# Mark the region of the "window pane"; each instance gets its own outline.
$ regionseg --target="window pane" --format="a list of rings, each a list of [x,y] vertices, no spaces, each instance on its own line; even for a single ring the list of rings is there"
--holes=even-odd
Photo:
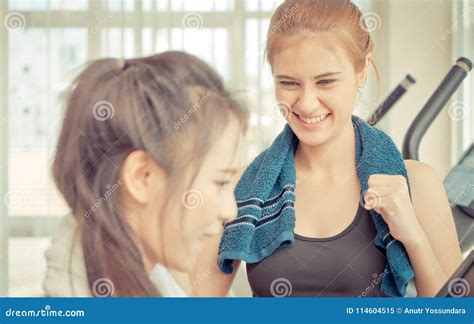
[[[12,10],[33,10],[31,11],[40,10],[48,10],[49,8],[49,1],[47,0],[24,0],[20,1],[16,0],[9,0],[9,9]]]
[[[103,0],[104,7],[108,10],[113,11],[131,11],[135,10],[135,4],[134,0]],[[99,1],[97,0],[92,0],[95,1]]]
[[[260,7],[261,11],[268,11],[273,12],[280,4],[284,2],[283,0],[245,0],[245,7],[247,11],[258,11]]]
[[[184,50],[197,56],[213,66],[223,77],[227,78],[229,75],[228,35],[228,30],[224,28],[208,28],[196,29],[188,28],[184,29],[180,28],[173,28],[171,32],[172,34],[172,42],[171,49],[176,50]]]
[[[178,4],[181,2],[181,7],[176,7],[177,10],[181,9],[185,11],[211,11],[213,8],[213,0],[198,0],[200,1],[192,0],[185,0],[183,1],[173,1],[172,7],[174,11],[175,9],[175,3]]]
[[[214,10],[221,11],[226,11],[233,10],[234,8],[234,0],[214,0]],[[241,0],[235,0],[238,1],[243,1]]]
[[[62,118],[63,104],[59,96],[70,83],[72,72],[86,60],[86,29],[52,29],[26,28],[26,29],[9,33],[9,95],[8,99],[9,119],[9,147],[8,152],[9,174],[9,186],[6,200],[9,215],[41,215],[64,214],[67,210],[52,182],[50,175],[51,159],[57,139]]]
[[[169,50],[170,48],[169,40],[168,31],[167,29],[160,29],[156,34],[156,40],[155,53],[158,53]],[[179,40],[179,44],[181,44],[181,37]]]
[[[26,10],[30,11],[55,10],[87,10],[88,6],[88,0],[9,0],[9,10]]]
[[[217,28],[213,30],[214,45],[212,59],[213,65],[224,79],[224,80],[228,80],[230,78],[229,63],[229,57],[228,30],[223,28]]]
[[[132,28],[110,28],[102,30],[101,36],[102,38],[101,41],[102,47],[101,54],[102,56],[113,57],[117,58],[120,57],[130,58],[135,56],[135,46],[134,39],[135,39]]]
[[[87,10],[88,6],[88,1],[86,0],[50,0],[50,9],[55,10]]]

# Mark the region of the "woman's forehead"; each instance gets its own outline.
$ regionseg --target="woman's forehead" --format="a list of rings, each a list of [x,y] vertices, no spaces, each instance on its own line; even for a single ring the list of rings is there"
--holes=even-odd
[[[285,73],[285,71],[306,74],[310,72],[320,74],[330,71],[343,71],[349,66],[350,61],[345,52],[337,42],[331,41],[329,35],[309,35],[309,36],[297,34],[298,35],[286,36],[282,37],[282,42],[280,50],[273,55],[273,61],[272,68],[275,74]]]

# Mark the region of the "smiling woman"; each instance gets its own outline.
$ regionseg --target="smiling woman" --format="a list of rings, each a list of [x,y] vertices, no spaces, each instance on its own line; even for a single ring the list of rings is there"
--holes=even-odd
[[[462,260],[451,213],[436,225],[428,226],[429,215],[438,215],[450,209],[440,177],[428,166],[416,161],[404,161],[392,140],[386,135],[353,115],[357,91],[365,86],[372,57],[373,43],[362,14],[358,7],[348,0],[287,0],[275,11],[267,37],[267,58],[274,76],[277,101],[288,108],[284,113],[288,125],[269,148],[258,156],[250,165],[237,186],[236,191],[239,208],[237,219],[226,225],[218,256],[220,268],[225,273],[233,272],[232,264],[242,260],[247,261],[247,274],[254,296],[280,296],[281,289],[288,296],[404,296],[409,281],[414,278],[419,296],[434,296]],[[430,187],[436,196],[437,204],[430,204],[426,196]],[[260,185],[258,190],[253,189],[256,182]],[[367,295],[365,287],[373,287]]]

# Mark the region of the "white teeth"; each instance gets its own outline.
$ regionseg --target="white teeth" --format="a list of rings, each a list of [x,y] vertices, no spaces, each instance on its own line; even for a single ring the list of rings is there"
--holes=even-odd
[[[298,115],[299,119],[303,121],[304,123],[313,124],[318,123],[326,119],[329,114],[323,114],[325,115],[320,115],[316,117],[308,118],[304,118]]]

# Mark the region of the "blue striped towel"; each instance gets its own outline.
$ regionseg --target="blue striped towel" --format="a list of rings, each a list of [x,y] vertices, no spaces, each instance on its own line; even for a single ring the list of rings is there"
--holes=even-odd
[[[242,260],[248,263],[255,263],[272,254],[275,250],[292,244],[294,239],[295,213],[294,207],[295,199],[294,189],[296,181],[294,155],[298,140],[288,124],[268,149],[261,153],[248,167],[239,181],[235,190],[238,208],[238,215],[236,219],[226,224],[218,253],[218,265],[222,272],[228,274],[233,272],[232,260]],[[388,135],[369,125],[358,117],[352,115],[352,122],[355,130],[356,144],[356,169],[363,193],[367,191],[369,175],[376,174],[403,175],[409,183],[404,162],[398,149]],[[388,226],[377,212],[370,210],[376,228],[375,245],[386,254],[387,261],[380,289],[382,293],[392,296],[404,296],[408,282],[415,276],[404,246],[390,235]]]

